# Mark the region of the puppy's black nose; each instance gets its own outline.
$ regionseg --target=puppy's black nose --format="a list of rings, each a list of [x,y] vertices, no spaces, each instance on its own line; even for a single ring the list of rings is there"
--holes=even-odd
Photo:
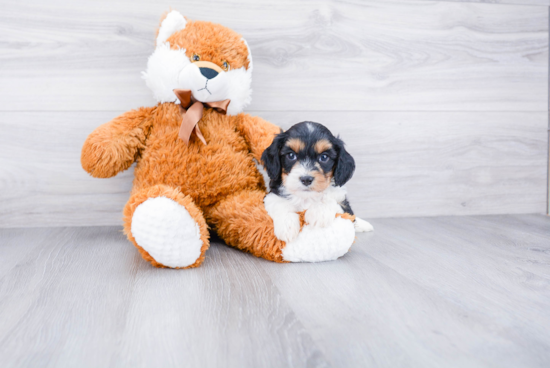
[[[304,186],[310,186],[314,179],[312,176],[303,176],[299,178],[301,179],[300,180]]]
[[[218,74],[218,72],[213,69],[204,67],[199,67],[201,74],[207,78],[207,79],[211,79],[217,76]]]

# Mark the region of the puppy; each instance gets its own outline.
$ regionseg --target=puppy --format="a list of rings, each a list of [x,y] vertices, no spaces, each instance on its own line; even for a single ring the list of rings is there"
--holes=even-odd
[[[272,144],[263,152],[262,159],[264,167],[270,180],[270,192],[264,199],[265,208],[273,221],[276,238],[288,242],[294,240],[300,232],[299,212],[306,210],[305,221],[312,226],[325,227],[331,224],[337,213],[354,214],[346,197],[345,183],[350,180],[355,169],[354,158],[345,150],[343,141],[336,137],[323,125],[313,122],[301,122],[276,136]],[[372,231],[372,226],[366,221],[356,218],[355,227],[357,232]]]

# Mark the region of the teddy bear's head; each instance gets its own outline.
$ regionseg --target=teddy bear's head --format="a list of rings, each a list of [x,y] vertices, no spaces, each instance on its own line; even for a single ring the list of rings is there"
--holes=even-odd
[[[251,100],[251,85],[252,59],[249,47],[244,39],[237,33],[223,26],[208,22],[187,20],[178,11],[171,11],[161,21],[156,40],[156,49],[148,59],[147,70],[142,73],[147,85],[152,90],[157,101],[162,103],[167,102],[179,102],[173,91],[175,89],[184,89],[191,90],[194,98],[202,102],[210,102],[230,99],[227,114],[234,115],[240,113]]]

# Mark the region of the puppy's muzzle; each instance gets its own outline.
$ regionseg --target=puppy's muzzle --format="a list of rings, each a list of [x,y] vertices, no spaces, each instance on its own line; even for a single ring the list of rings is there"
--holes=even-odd
[[[199,69],[201,73],[204,77],[208,79],[212,79],[216,77],[220,73],[224,71],[217,65],[211,62],[207,61],[199,61],[194,63]]]

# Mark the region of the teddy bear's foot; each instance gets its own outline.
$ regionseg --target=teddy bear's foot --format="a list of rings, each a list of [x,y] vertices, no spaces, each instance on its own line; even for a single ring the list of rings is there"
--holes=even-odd
[[[355,239],[355,232],[354,223],[348,219],[338,217],[327,227],[315,227],[311,225],[305,225],[296,239],[286,244],[282,251],[283,260],[291,262],[318,262],[335,260],[348,252]]]
[[[155,266],[161,267],[180,268],[196,267],[203,261],[205,252],[208,247],[208,237],[207,228],[199,209],[193,204],[190,198],[184,196],[176,190],[165,186],[149,188],[143,193],[140,192],[137,199],[139,203],[131,206],[136,200],[136,195],[132,196],[127,206],[134,207],[131,216],[129,237],[140,250],[144,259],[148,260]]]
[[[202,241],[199,226],[186,209],[174,201],[165,197],[149,198],[136,208],[132,220],[131,230],[136,242],[160,264],[170,267],[186,267],[192,265],[201,255]]]

